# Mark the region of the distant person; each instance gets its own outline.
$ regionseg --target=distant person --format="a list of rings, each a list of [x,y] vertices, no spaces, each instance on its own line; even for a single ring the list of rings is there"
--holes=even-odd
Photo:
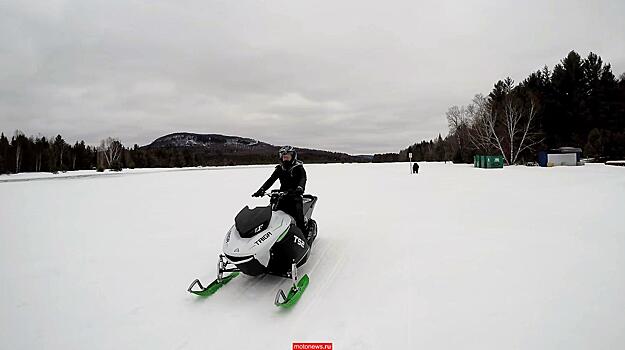
[[[306,233],[303,209],[303,196],[307,179],[306,171],[304,170],[303,163],[297,159],[297,153],[293,146],[284,146],[279,151],[280,163],[275,169],[269,179],[251,196],[256,197],[261,197],[274,184],[276,180],[280,179],[280,190],[289,193],[279,203],[279,209],[294,217],[296,224],[305,235]]]
[[[412,170],[413,173],[418,174],[419,166],[417,162],[416,161],[413,165]]]

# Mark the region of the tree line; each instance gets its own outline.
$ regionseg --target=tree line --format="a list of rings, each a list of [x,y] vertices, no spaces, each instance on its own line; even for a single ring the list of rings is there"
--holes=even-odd
[[[134,167],[132,151],[124,148],[119,140],[112,138],[103,139],[99,146],[86,145],[84,141],[76,142],[72,144],[65,141],[61,135],[49,138],[43,136],[35,137],[26,135],[19,130],[14,133],[10,140],[2,133],[0,133],[0,174],[27,172],[50,172],[55,173],[61,171],[96,169],[100,171],[106,169],[119,170],[123,167]]]
[[[478,93],[467,106],[451,106],[446,114],[450,131],[447,136],[414,144],[396,154],[398,161],[408,161],[408,153],[413,153],[413,160],[452,160],[456,162],[471,162],[475,154],[503,155],[506,164],[517,164],[536,159],[537,151],[566,146],[581,147],[585,156],[600,161],[625,158],[625,73],[616,78],[609,63],[604,63],[601,57],[591,52],[585,59],[577,53],[572,51],[551,70],[547,66],[531,74],[517,85],[510,77],[496,82],[493,89],[487,96]],[[392,159],[390,155],[373,159]]]
[[[91,146],[85,145],[84,141],[78,142],[72,145],[67,143],[60,135],[52,138],[40,137],[27,137],[17,130],[10,140],[3,134],[5,133],[0,134],[0,173],[37,172],[41,171],[50,172],[69,170],[88,169],[95,168],[96,164],[96,156],[97,150]]]
[[[71,144],[65,141],[61,135],[52,138],[27,136],[17,130],[10,139],[1,132],[0,137],[0,174],[27,172],[52,172],[95,169],[101,171],[108,169],[120,171],[124,168],[161,168],[203,166],[219,166],[253,164],[271,164],[277,162],[277,148],[261,152],[223,148],[185,147],[140,147],[136,144],[130,148],[126,148],[118,139],[110,137],[101,141],[98,146],[87,145],[82,141]],[[348,162],[367,162],[371,159],[339,153],[307,149],[301,149],[299,153],[300,158],[309,163]]]

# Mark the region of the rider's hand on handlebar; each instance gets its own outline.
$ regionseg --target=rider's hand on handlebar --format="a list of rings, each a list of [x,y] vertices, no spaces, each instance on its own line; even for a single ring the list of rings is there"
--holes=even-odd
[[[253,192],[252,197],[261,197],[265,194],[265,190],[261,188],[262,189],[260,189],[254,193]]]
[[[297,195],[302,195],[304,193],[304,189],[300,186],[299,185],[296,189],[291,191],[292,194]]]

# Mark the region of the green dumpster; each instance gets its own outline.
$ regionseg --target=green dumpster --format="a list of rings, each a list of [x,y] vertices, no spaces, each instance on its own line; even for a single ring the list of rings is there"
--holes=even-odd
[[[495,157],[496,161],[495,164],[497,168],[503,168],[504,164],[504,161],[502,156],[497,156]]]
[[[476,155],[474,158],[474,165],[475,167],[484,168],[503,168],[504,162],[504,160],[502,156],[492,156]]]
[[[486,159],[486,168],[503,168],[503,157],[499,156],[487,156]]]

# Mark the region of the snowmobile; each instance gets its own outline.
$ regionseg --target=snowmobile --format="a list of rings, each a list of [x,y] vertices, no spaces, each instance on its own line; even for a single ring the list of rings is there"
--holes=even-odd
[[[299,299],[309,283],[309,277],[305,274],[299,279],[297,272],[298,267],[302,266],[309,258],[313,242],[317,234],[317,224],[311,217],[318,197],[307,194],[303,194],[303,208],[306,232],[302,232],[296,225],[293,217],[278,209],[280,201],[289,193],[276,190],[264,195],[270,197],[270,205],[250,209],[247,205],[236,215],[234,224],[226,234],[223,245],[223,254],[219,254],[217,266],[218,270],[217,278],[207,286],[203,286],[199,279],[194,280],[188,288],[188,292],[201,296],[210,296],[242,272],[247,275],[254,276],[266,274],[284,277],[292,280],[292,286],[286,295],[281,288],[277,292],[274,302],[275,306],[289,307],[295,304]]]

